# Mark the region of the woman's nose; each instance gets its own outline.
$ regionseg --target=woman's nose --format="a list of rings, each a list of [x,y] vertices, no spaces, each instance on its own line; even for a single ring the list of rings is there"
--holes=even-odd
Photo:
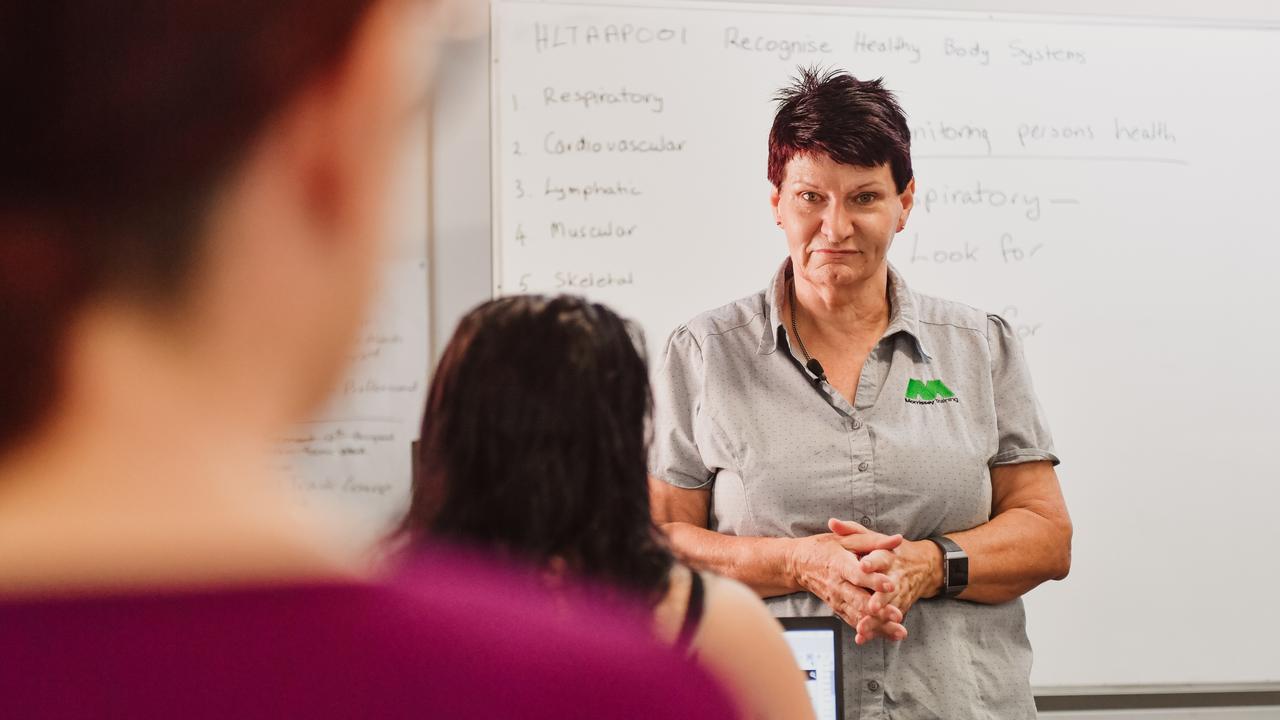
[[[853,235],[853,214],[841,203],[832,203],[824,215],[823,230],[829,241],[834,244],[843,243]]]

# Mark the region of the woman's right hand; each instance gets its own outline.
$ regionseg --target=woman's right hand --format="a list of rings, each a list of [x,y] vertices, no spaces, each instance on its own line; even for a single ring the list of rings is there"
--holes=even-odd
[[[871,634],[858,633],[863,642],[877,635],[896,640],[905,639],[907,631],[902,624],[903,615],[894,605],[886,605],[873,613],[868,611],[868,603],[875,592],[893,592],[893,582],[886,574],[892,557],[890,553],[876,551],[891,551],[904,541],[901,535],[886,536],[845,521],[840,521],[843,533],[855,526],[862,531],[849,534],[824,533],[794,540],[788,558],[788,572],[798,585],[818,597],[851,627],[858,628],[865,617],[868,621],[862,627],[871,630]]]

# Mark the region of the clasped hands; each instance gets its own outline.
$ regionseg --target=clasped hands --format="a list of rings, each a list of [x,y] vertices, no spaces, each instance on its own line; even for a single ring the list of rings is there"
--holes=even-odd
[[[797,583],[823,601],[856,632],[855,643],[861,645],[877,637],[898,641],[906,638],[905,615],[918,599],[935,595],[941,580],[940,554],[930,541],[907,542],[901,535],[885,535],[874,532],[855,522],[831,519],[827,525],[831,532],[797,539],[789,558],[790,572]]]

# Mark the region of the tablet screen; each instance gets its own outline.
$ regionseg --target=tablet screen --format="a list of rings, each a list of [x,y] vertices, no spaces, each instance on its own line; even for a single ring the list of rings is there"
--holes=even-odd
[[[840,681],[838,669],[839,627],[790,627],[791,623],[784,620],[785,637],[806,680],[806,686],[815,710],[817,720],[840,720],[839,698],[840,694]]]

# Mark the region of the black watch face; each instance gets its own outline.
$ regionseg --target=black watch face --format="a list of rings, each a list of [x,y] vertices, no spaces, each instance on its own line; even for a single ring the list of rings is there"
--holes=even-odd
[[[947,566],[947,583],[949,592],[958,593],[962,591],[968,584],[968,557],[959,557],[952,559],[948,559]]]

